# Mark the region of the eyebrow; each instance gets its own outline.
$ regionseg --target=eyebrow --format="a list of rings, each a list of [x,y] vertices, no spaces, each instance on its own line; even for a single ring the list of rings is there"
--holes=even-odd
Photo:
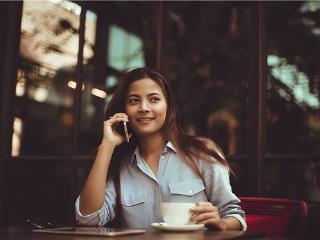
[[[147,95],[149,97],[155,95],[159,95],[160,97],[160,93],[154,92]],[[136,94],[132,94],[127,96],[128,98],[131,97],[138,97],[140,96]]]

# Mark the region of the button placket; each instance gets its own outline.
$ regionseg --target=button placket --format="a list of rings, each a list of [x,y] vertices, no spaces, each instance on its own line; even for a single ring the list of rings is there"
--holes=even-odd
[[[160,176],[162,176],[164,170],[165,162],[164,163],[165,157],[163,153],[160,157],[158,169],[157,175],[159,179]]]

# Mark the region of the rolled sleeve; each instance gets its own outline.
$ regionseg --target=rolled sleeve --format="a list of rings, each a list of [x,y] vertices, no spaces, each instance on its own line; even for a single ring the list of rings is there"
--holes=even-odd
[[[244,232],[247,228],[247,226],[245,218],[245,214],[244,212],[238,204],[240,201],[233,200],[235,201],[233,201],[228,202],[223,208],[222,206],[219,210],[219,212],[222,218],[230,217],[234,217],[235,218],[241,223],[242,229]]]
[[[114,186],[112,181],[109,181],[106,188],[105,195],[105,201],[101,209],[93,213],[91,213],[87,215],[83,215],[80,211],[80,196],[76,199],[75,206],[75,215],[77,224],[81,225],[92,226],[102,226],[111,221],[115,216],[115,207],[116,203],[115,199],[116,199]]]
[[[223,218],[229,217],[233,217],[237,219],[240,223],[242,228],[241,230],[244,231],[248,230],[247,229],[247,224],[245,220],[245,217],[240,215],[241,214],[229,214],[231,215],[227,215],[224,217]]]
[[[210,164],[205,170],[203,178],[205,182],[206,188],[207,196],[209,200],[214,206],[218,207],[221,218],[229,217],[233,217],[237,219],[241,224],[243,231],[247,229],[247,226],[245,218],[245,214],[239,205],[240,201],[238,197],[232,192],[232,190],[229,179],[229,173],[226,167],[225,167],[220,164]]]

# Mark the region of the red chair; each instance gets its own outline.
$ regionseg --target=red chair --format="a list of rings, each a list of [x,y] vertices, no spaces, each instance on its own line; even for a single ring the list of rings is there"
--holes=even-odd
[[[268,238],[277,238],[281,239],[286,238],[305,238],[306,234],[305,233],[307,214],[307,207],[305,202],[297,200],[285,199],[270,198],[250,197],[240,197],[241,202],[240,205],[246,214],[246,219],[248,227],[248,231],[264,232]]]

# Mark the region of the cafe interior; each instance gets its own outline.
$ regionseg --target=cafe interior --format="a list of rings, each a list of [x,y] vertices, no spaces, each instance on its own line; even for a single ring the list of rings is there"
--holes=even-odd
[[[192,2],[175,1],[78,1],[60,0],[0,2],[0,227],[25,226],[27,220],[35,222],[48,222],[61,226],[75,224],[74,202],[81,190],[89,171],[102,136],[103,119],[106,106],[112,97],[124,70],[147,66],[157,69],[171,82],[179,104],[184,128],[190,135],[198,135],[212,139],[221,147],[234,173],[230,175],[232,190],[242,201],[241,205],[247,215],[248,231],[263,232],[267,238],[318,239],[320,223],[320,1],[275,2],[207,1]]]

